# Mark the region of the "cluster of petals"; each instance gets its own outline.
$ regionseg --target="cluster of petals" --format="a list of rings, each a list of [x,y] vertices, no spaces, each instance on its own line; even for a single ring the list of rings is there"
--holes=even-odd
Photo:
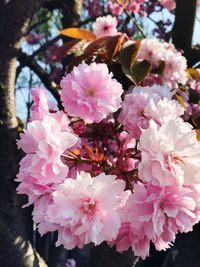
[[[58,229],[58,238],[57,245],[63,244],[66,249],[71,249],[77,246],[81,248],[84,245],[92,242],[97,245],[104,241],[110,241],[116,238],[121,225],[120,212],[120,207],[125,204],[125,202],[130,192],[128,191],[124,191],[125,187],[125,182],[121,180],[116,180],[116,177],[112,175],[105,175],[104,173],[92,178],[89,173],[84,172],[80,172],[75,179],[67,178],[63,183],[59,185],[57,190],[52,194],[53,198],[53,202],[46,211],[47,220],[50,226],[47,225],[47,232],[52,225],[57,225]],[[44,234],[44,223],[42,220],[42,229],[39,224],[39,229]]]
[[[93,63],[89,65],[83,63],[76,67],[74,67],[73,71],[61,80],[61,98],[66,112],[71,116],[75,116],[80,117],[86,121],[87,123],[98,122],[107,117],[109,113],[117,111],[121,106],[121,96],[123,92],[122,86],[112,76],[112,72],[110,74],[106,64],[99,64]]]
[[[161,125],[167,121],[171,119],[175,119],[182,115],[183,115],[184,111],[180,104],[177,101],[170,99],[173,93],[169,88],[163,86],[155,85],[151,87],[145,86],[147,87],[137,87],[133,89],[132,93],[126,95],[124,100],[122,104],[122,110],[119,117],[119,121],[123,124],[126,130],[134,137],[139,138],[142,132],[142,129],[147,129],[149,126],[149,122],[152,118],[158,125]]]
[[[171,246],[175,239],[176,234],[179,232],[185,232],[192,231],[192,226],[200,220],[200,211],[199,207],[200,199],[200,190],[199,185],[195,186],[173,187],[168,186],[164,187],[155,186],[150,183],[145,184],[137,183],[134,187],[134,195],[132,193],[126,203],[126,220],[122,225],[119,231],[117,238],[111,242],[111,245],[116,245],[117,251],[121,252],[126,250],[131,246],[136,256],[141,256],[143,259],[149,256],[150,242],[151,240],[153,242],[157,250],[165,250]]]
[[[152,120],[148,129],[144,130],[140,138],[140,144],[139,148],[142,153],[142,158],[139,167],[139,177],[145,182],[150,182],[155,185],[164,186],[170,185],[171,186],[176,185],[178,186],[194,184],[200,184],[200,144],[196,138],[196,132],[192,129],[191,125],[185,122],[184,123],[181,118],[176,120],[170,120],[161,126],[160,127]]]
[[[187,75],[186,71],[187,67],[187,63],[185,57],[182,56],[181,52],[177,51],[174,46],[174,45],[166,43],[163,43],[156,39],[144,39],[141,41],[141,45],[137,59],[140,60],[147,60],[151,63],[152,69],[154,69],[158,68],[160,63],[163,61],[165,65],[164,71],[163,74],[163,78],[164,82],[174,83],[176,82],[184,84],[187,82]]]
[[[100,38],[106,36],[113,36],[117,35],[118,31],[117,30],[117,20],[116,18],[111,16],[112,15],[108,15],[106,16],[100,17],[96,19],[92,26],[93,27],[93,31],[97,37],[98,38]]]
[[[32,95],[34,103],[31,112],[31,119],[17,143],[26,154],[20,163],[20,170],[16,180],[20,183],[17,189],[18,193],[28,195],[28,204],[34,203],[33,214],[33,220],[37,223],[40,234],[44,234],[50,231],[58,231],[57,245],[63,245],[66,249],[81,248],[85,245],[91,243],[98,245],[105,241],[111,246],[116,245],[117,251],[122,252],[131,247],[136,255],[140,256],[144,259],[149,255],[150,243],[153,242],[157,250],[165,250],[171,246],[177,233],[192,231],[193,225],[199,222],[200,218],[200,144],[197,140],[195,131],[189,123],[184,122],[181,117],[184,113],[184,109],[177,101],[172,99],[175,93],[169,86],[154,85],[141,87],[134,87],[131,93],[125,94],[123,103],[121,97],[123,90],[121,84],[115,80],[105,64],[99,64],[93,63],[89,65],[83,63],[76,67],[61,80],[61,99],[65,110],[69,116],[82,118],[85,122],[75,125],[73,130],[69,125],[70,121],[66,114],[49,103],[45,89],[41,87],[33,88]],[[106,140],[106,157],[114,171],[120,171],[118,176],[105,174],[101,168],[97,168],[96,176],[91,178],[92,163],[77,164],[72,161],[68,162],[63,160],[64,156],[80,144],[90,145],[94,141],[84,136],[79,139],[74,131],[81,135],[84,131],[87,123],[101,122],[105,118],[113,123],[117,128],[116,132],[109,131],[114,134],[110,139]],[[165,61],[164,79],[168,82],[184,82],[186,63],[180,53],[176,51],[173,45],[145,39],[142,43],[138,59],[148,59],[154,69],[158,68],[161,61]],[[128,187],[121,172],[131,172],[137,170],[138,177],[131,184],[132,191],[124,190]],[[113,113],[121,109],[118,120],[123,126],[116,123]],[[199,105],[193,105],[194,109],[192,115],[199,114]],[[83,147],[80,145],[80,162],[82,159]]]
[[[16,180],[20,183],[17,189],[19,193],[29,195],[29,203],[33,202],[41,195],[47,192],[51,192],[56,189],[56,185],[63,181],[66,177],[68,173],[68,168],[61,160],[61,155],[68,149],[74,146],[78,139],[78,137],[72,133],[72,131],[68,125],[69,122],[65,114],[60,111],[47,115],[43,114],[48,112],[47,110],[40,109],[36,108],[33,112],[35,117],[41,117],[42,113],[44,118],[41,120],[37,119],[30,122],[24,132],[20,134],[20,139],[17,143],[19,147],[26,153],[25,157],[20,161],[20,170]],[[35,104],[41,107],[38,103],[41,103],[42,99]]]

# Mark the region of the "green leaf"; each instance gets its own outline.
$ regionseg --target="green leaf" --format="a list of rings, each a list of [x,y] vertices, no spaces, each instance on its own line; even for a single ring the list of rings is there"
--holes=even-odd
[[[126,46],[122,49],[120,55],[119,54],[119,59],[120,63],[126,68],[130,70],[133,65],[135,61],[139,51],[140,45],[140,41],[136,41],[136,42],[129,44],[131,45]]]
[[[135,84],[136,84],[134,79],[133,78],[131,73],[129,69],[122,65],[121,68],[122,66],[122,70],[125,76]]]
[[[151,64],[146,60],[142,60],[144,61],[136,61],[132,67],[131,70],[131,76],[133,79],[136,85],[144,79],[149,73],[151,69]]]
[[[156,68],[152,70],[152,74],[153,73],[160,75],[163,75],[165,67],[165,62],[161,60],[158,66],[157,68],[156,66]]]

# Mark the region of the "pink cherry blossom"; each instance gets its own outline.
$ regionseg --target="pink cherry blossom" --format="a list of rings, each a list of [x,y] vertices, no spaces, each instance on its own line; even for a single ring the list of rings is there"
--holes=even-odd
[[[135,1],[134,1],[128,5],[127,9],[132,12],[135,13],[139,13],[140,9],[140,3],[139,3]]]
[[[53,201],[52,194],[45,194],[37,200],[34,204],[34,208],[32,213],[33,219],[34,222],[37,223],[39,233],[42,235],[48,232],[54,231],[58,230],[59,226],[50,222],[47,215],[47,211],[49,207],[49,206],[53,204]]]
[[[166,43],[163,43],[156,39],[142,39],[140,49],[137,58],[139,60],[144,60],[144,59],[150,62],[152,66],[153,69],[156,69],[159,65],[162,60],[165,64],[165,66],[163,74],[163,80],[168,83],[173,85],[175,81],[176,82],[184,84],[186,83],[188,78],[187,75],[186,71],[187,67],[187,62],[180,52],[175,49],[174,45]]]
[[[150,243],[150,239],[149,238],[142,229],[138,230],[134,228],[132,224],[128,222],[124,223],[122,223],[116,239],[108,243],[111,246],[116,245],[116,250],[121,253],[128,250],[130,247],[134,248],[134,254],[141,257],[143,259],[144,259],[148,256],[149,256]]]
[[[150,121],[150,125],[148,129],[143,131],[140,140],[140,145],[139,147],[142,153],[142,159],[139,165],[139,178],[146,182],[151,182],[155,185],[159,185],[163,186],[168,185],[173,186],[171,185],[196,184],[200,183],[200,145],[196,138],[196,132],[191,129],[191,125],[180,120],[171,120],[167,122],[160,127],[153,121]]]
[[[176,2],[173,0],[160,0],[161,5],[166,8],[170,10],[174,10],[176,7]]]
[[[73,71],[61,80],[61,97],[65,110],[69,115],[74,116],[79,116],[87,122],[98,122],[107,117],[110,112],[115,112],[120,108],[121,104],[121,96],[123,92],[121,84],[112,78],[112,73],[109,73],[106,64],[99,64],[93,63],[89,65],[83,63],[76,67],[75,67]]]
[[[37,86],[33,88],[32,87],[31,92],[34,104],[33,105],[31,108],[32,113],[31,116],[31,120],[35,120],[39,119],[39,120],[43,118],[45,114],[48,114],[49,112],[48,98],[46,90],[41,86]]]
[[[116,18],[111,16],[112,15],[108,15],[106,16],[97,18],[95,22],[92,26],[95,34],[98,38],[106,36],[112,36],[117,35],[118,31],[117,30],[117,20]]]
[[[112,15],[117,16],[121,15],[123,12],[123,8],[117,3],[112,2],[114,1],[108,1],[108,6],[112,14]]]
[[[97,245],[104,241],[110,241],[116,237],[121,224],[119,213],[119,207],[124,204],[124,199],[126,199],[128,193],[124,192],[125,184],[123,180],[115,180],[116,177],[111,175],[106,175],[103,173],[93,178],[88,173],[82,172],[74,179],[67,178],[64,183],[59,186],[57,191],[53,193],[53,198],[54,204],[49,207],[47,214],[50,222],[59,225],[63,230],[59,232],[58,245],[63,244],[65,248],[70,249],[76,246],[82,247],[85,244],[92,242]]]

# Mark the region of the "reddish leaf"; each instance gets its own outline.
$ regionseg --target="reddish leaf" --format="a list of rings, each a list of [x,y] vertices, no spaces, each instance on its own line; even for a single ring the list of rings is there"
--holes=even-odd
[[[86,49],[84,53],[86,56],[87,57],[91,57],[96,56],[96,57],[100,56],[104,61],[113,59],[121,50],[122,45],[125,41],[126,39],[125,35],[124,35],[120,34],[122,35],[112,36],[108,36],[100,38],[97,39],[89,44]]]
[[[95,157],[94,156],[93,150],[87,145],[85,144],[82,146],[83,148],[86,152],[90,159],[94,160]]]
[[[52,60],[56,61],[60,61],[61,59],[67,55],[69,55],[76,51],[78,48],[82,47],[83,43],[83,41],[77,40],[74,40],[66,42],[64,44],[54,51],[53,55],[52,56]]]
[[[60,34],[66,36],[73,38],[84,40],[90,41],[94,41],[96,38],[95,34],[92,32],[88,30],[79,28],[68,28],[66,29],[62,29],[64,30],[60,31]]]
[[[126,41],[126,36],[121,34],[122,35],[118,35],[113,37],[109,39],[106,45],[106,49],[110,59],[112,59],[117,55],[120,53],[123,43]]]
[[[132,67],[131,68],[131,75],[133,78],[136,84],[136,85],[144,79],[149,73],[151,69],[151,64],[146,60],[142,60],[144,61],[136,61]]]

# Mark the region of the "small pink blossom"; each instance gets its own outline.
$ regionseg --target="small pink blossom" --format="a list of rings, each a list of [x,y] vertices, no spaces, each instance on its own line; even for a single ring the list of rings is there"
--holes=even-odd
[[[121,15],[123,12],[123,8],[117,3],[112,2],[114,1],[108,1],[108,6],[112,14],[112,15],[117,16]]]
[[[116,248],[117,252],[121,253],[128,250],[131,246],[134,251],[134,254],[141,257],[143,259],[145,259],[148,255],[149,257],[150,243],[150,238],[146,235],[144,230],[140,229],[139,230],[135,229],[131,223],[127,222],[126,223],[122,223],[116,239],[108,243],[111,247],[112,246],[116,245]]]
[[[117,30],[117,20],[116,18],[111,16],[112,15],[108,15],[106,16],[97,18],[95,23],[91,26],[93,26],[93,30],[96,36],[99,38],[106,36],[112,36],[117,35],[118,31]]]
[[[150,121],[150,125],[148,129],[143,131],[140,140],[140,149],[142,153],[142,159],[139,165],[139,178],[146,182],[151,182],[155,185],[165,186],[170,185],[196,184],[200,183],[200,144],[196,138],[196,132],[191,129],[191,125],[180,120],[171,120],[167,122],[160,127],[153,121]]]
[[[139,3],[135,1],[134,1],[128,5],[127,9],[132,12],[135,13],[139,13],[140,9],[140,3]]]
[[[36,120],[42,120],[45,115],[49,115],[49,105],[47,92],[44,87],[40,86],[37,86],[31,89],[31,94],[34,102],[31,108],[31,121]]]
[[[85,64],[81,64],[77,67],[75,67],[73,71],[61,80],[61,97],[65,110],[69,115],[74,116],[79,116],[87,122],[99,122],[103,119],[107,117],[109,113],[117,111],[121,105],[121,96],[123,92],[121,84],[112,78],[112,73],[109,73],[106,64],[99,64],[93,63],[89,65]]]
[[[176,2],[173,0],[160,0],[161,5],[166,8],[170,10],[170,11],[175,9],[176,7]]]

